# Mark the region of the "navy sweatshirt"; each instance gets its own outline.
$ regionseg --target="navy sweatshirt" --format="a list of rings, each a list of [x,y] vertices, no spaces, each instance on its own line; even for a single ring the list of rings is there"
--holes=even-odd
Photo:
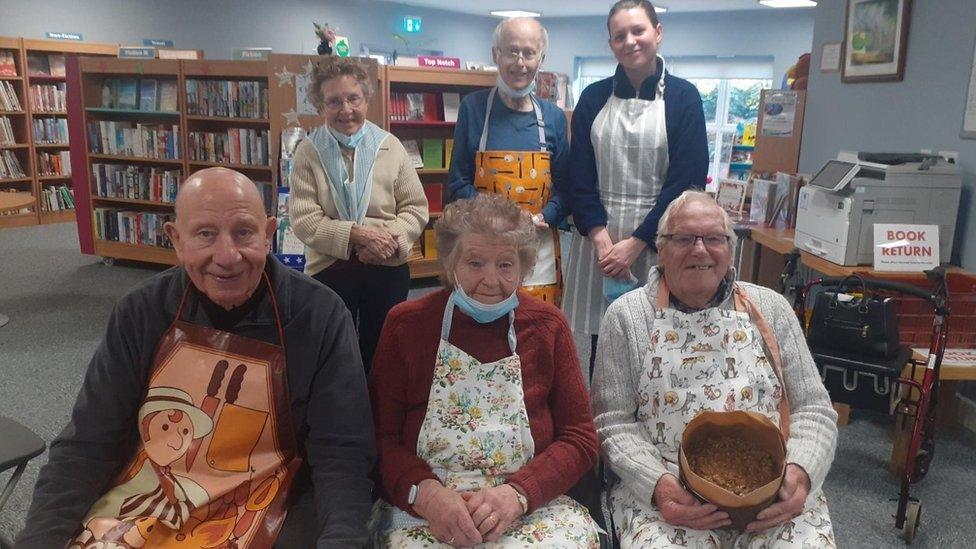
[[[462,198],[469,198],[477,194],[474,185],[475,155],[478,149],[487,110],[487,97],[490,90],[477,91],[466,95],[460,105],[454,136],[454,144],[449,175],[449,202]],[[545,221],[552,226],[558,225],[568,212],[564,210],[562,194],[566,185],[569,149],[566,118],[564,112],[553,103],[537,98],[542,112],[547,148],[551,155],[552,187],[551,198],[541,211]],[[494,150],[539,151],[538,127],[534,111],[522,112],[513,110],[504,104],[496,91],[492,109],[486,149]]]
[[[656,204],[633,234],[656,250],[654,243],[659,219],[671,201],[684,191],[692,188],[701,189],[705,186],[709,163],[707,138],[701,97],[694,85],[667,72],[664,93],[669,162],[666,176]],[[658,72],[642,82],[639,92],[634,89],[619,64],[614,76],[591,84],[584,89],[572,117],[572,138],[569,164],[570,184],[565,192],[566,205],[579,232],[585,236],[592,228],[607,225],[607,213],[600,200],[595,155],[591,139],[591,129],[595,118],[613,93],[624,99],[635,98],[655,100],[663,64],[658,62]]]

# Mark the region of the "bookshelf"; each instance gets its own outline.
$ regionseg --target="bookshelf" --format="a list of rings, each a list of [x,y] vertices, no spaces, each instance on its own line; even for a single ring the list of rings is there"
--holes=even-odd
[[[383,95],[385,99],[384,122],[383,127],[399,138],[410,151],[414,148],[407,142],[414,142],[422,167],[418,166],[417,171],[431,204],[431,220],[414,249],[414,256],[409,263],[412,278],[437,277],[440,269],[433,247],[433,222],[437,219],[447,193],[446,189],[456,116],[450,116],[450,103],[445,110],[445,94],[454,94],[458,104],[467,93],[495,86],[496,73],[485,71],[463,71],[414,67],[386,66]]]
[[[176,264],[176,256],[163,233],[163,224],[174,217],[173,202],[179,183],[187,174],[184,113],[186,101],[182,91],[182,62],[177,60],[139,59],[111,59],[84,57],[68,64],[69,81],[76,80],[78,93],[72,93],[69,85],[68,101],[79,104],[69,118],[72,157],[77,155],[84,159],[76,176],[76,196],[78,207],[88,214],[77,218],[82,251],[113,259],[125,259],[167,264]]]
[[[27,109],[27,94],[25,90],[23,46],[22,39],[0,37],[0,192],[20,192],[35,196],[30,145],[31,141]],[[32,203],[28,207],[4,211],[0,216],[0,228],[32,225],[37,223],[36,203]]]
[[[31,39],[23,38],[23,53],[25,62],[24,87],[27,96],[28,128],[30,132],[30,158],[32,166],[34,193],[37,200],[36,210],[39,224],[75,221],[75,212],[73,195],[74,181],[68,143],[68,107],[66,99],[66,58],[79,55],[94,56],[116,56],[118,49],[117,44]]]

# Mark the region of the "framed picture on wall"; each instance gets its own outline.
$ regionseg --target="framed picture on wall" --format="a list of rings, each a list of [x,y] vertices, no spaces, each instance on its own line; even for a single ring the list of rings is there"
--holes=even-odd
[[[903,81],[907,49],[911,8],[911,0],[847,0],[847,14],[846,18],[842,78],[845,82]]]

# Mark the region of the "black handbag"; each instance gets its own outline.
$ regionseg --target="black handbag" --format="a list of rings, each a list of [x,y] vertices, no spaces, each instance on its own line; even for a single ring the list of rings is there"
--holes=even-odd
[[[894,299],[890,298],[881,298],[869,296],[863,278],[857,275],[849,275],[834,290],[820,292],[816,297],[808,331],[808,340],[811,346],[823,351],[843,353],[883,359],[891,358],[897,353],[900,343]],[[844,293],[845,288],[857,286],[846,286],[851,279],[860,283],[861,297],[846,301],[838,299],[839,294]]]

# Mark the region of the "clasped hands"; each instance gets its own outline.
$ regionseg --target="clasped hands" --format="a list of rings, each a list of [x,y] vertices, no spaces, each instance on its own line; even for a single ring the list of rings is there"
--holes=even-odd
[[[501,537],[513,522],[523,514],[516,490],[511,484],[505,484],[472,492],[457,492],[444,486],[438,480],[428,479],[420,482],[418,495],[413,507],[415,512],[428,521],[432,535],[441,542],[458,547],[471,546],[486,542],[495,542]]]
[[[385,228],[365,226],[356,224],[351,227],[349,241],[360,261],[366,264],[377,264],[392,257],[397,253],[398,245],[396,237]]]
[[[613,243],[610,233],[605,226],[599,226],[589,230],[588,237],[594,245],[597,261],[603,275],[612,278],[629,279],[631,274],[630,268],[640,254],[646,249],[647,245],[644,241],[632,236]]]
[[[674,526],[681,526],[697,530],[711,530],[724,527],[731,524],[727,513],[721,511],[713,504],[701,502],[692,494],[686,490],[674,475],[666,474],[659,479],[654,491],[654,499],[665,522]],[[786,466],[785,477],[778,494],[778,501],[760,512],[754,521],[746,525],[746,532],[757,533],[797,517],[803,513],[805,501],[810,489],[810,481],[806,472],[798,465],[791,463]]]

